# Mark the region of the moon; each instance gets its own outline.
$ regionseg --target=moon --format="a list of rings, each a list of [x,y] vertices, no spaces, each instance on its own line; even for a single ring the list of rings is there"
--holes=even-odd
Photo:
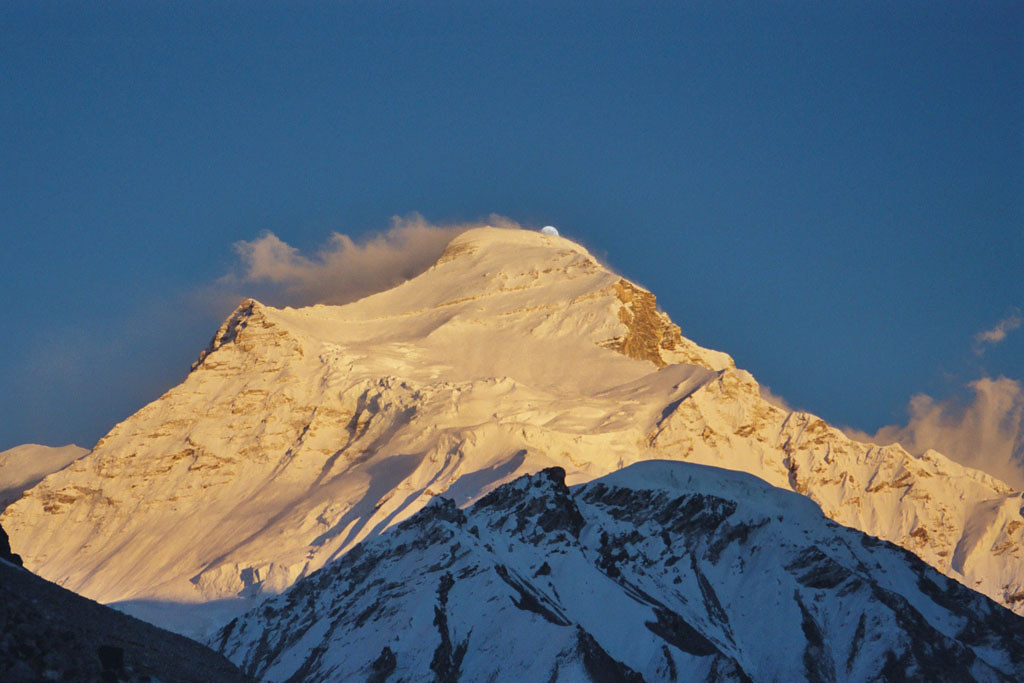
[[[558,230],[553,226],[548,225],[542,228],[540,232],[546,235],[551,235],[558,236],[559,234]]]

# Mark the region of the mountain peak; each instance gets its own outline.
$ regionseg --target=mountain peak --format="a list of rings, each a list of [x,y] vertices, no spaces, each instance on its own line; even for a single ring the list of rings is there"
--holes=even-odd
[[[235,342],[240,342],[244,334],[246,341],[242,346],[245,351],[252,350],[258,343],[262,344],[266,339],[253,339],[255,329],[270,330],[275,328],[275,324],[269,319],[268,312],[275,310],[252,298],[245,298],[226,319],[214,335],[206,349],[201,352],[191,367],[193,371],[205,365],[208,356],[222,347]],[[286,333],[274,329],[273,334],[278,337]]]
[[[1024,605],[1024,517],[1009,490],[936,456],[915,458],[898,446],[880,448],[855,442],[813,415],[780,409],[763,400],[756,381],[725,354],[697,346],[657,306],[654,294],[601,266],[584,248],[563,237],[527,231],[484,227],[457,236],[434,266],[403,284],[345,305],[274,308],[248,298],[227,318],[184,382],[112,429],[87,456],[45,479],[3,513],[4,525],[27,566],[95,599],[204,601],[279,591],[352,549],[358,542],[408,518],[439,494],[464,507],[518,476],[561,466],[568,486],[593,480],[642,460],[667,459],[745,471],[772,485],[805,495],[832,519],[901,545],[939,569],[1021,612]],[[552,516],[531,501],[521,519],[542,518],[571,532],[579,527],[569,504]],[[657,465],[621,474],[646,481],[661,477]],[[550,472],[531,479],[539,487],[555,487]]]
[[[594,259],[582,245],[562,236],[525,229],[483,226],[464,231],[451,240],[440,260],[445,261],[450,260],[459,255],[483,249],[506,248],[511,247],[559,249],[568,249],[585,255],[589,258]]]

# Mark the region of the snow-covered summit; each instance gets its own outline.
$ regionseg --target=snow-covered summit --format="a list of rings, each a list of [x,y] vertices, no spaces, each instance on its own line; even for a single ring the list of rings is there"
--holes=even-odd
[[[653,294],[604,268],[584,248],[560,236],[483,227],[460,234],[430,269],[397,287],[346,305],[279,309],[248,299],[227,319],[184,382],[112,429],[87,456],[42,482],[4,512],[3,523],[28,568],[100,601],[154,599],[193,602],[278,592],[352,548],[357,542],[407,518],[440,492],[464,506],[500,484],[554,465],[565,468],[570,485],[592,480],[644,459],[671,459],[739,470],[811,498],[834,520],[904,546],[946,574],[1024,612],[1024,534],[1020,495],[1001,482],[933,455],[916,459],[898,446],[878,447],[853,441],[811,414],[788,412],[763,400],[757,382],[725,354],[695,345],[658,307]]]
[[[808,498],[769,486],[762,479],[743,472],[725,472],[720,468],[696,465],[680,467],[678,461],[660,460],[640,461],[602,477],[598,481],[610,487],[664,492],[674,496],[687,495],[705,495],[725,499],[742,501],[765,515],[784,515],[792,522],[820,518],[821,509]]]

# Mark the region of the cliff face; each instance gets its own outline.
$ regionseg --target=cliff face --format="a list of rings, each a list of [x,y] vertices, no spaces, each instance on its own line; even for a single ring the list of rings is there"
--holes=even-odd
[[[557,236],[485,228],[460,234],[433,268],[396,288],[344,306],[274,309],[249,299],[228,318],[184,382],[112,429],[88,456],[42,481],[1,517],[28,568],[99,601],[158,599],[192,602],[279,592],[367,538],[407,518],[441,492],[465,506],[505,481],[552,466],[565,467],[569,484],[583,483],[641,460],[663,458],[741,470],[815,500],[830,518],[903,546],[948,575],[1024,612],[1021,494],[981,473],[961,467],[935,453],[917,459],[899,448],[855,443],[811,414],[788,413],[761,399],[757,383],[726,355],[691,343],[656,307],[654,296],[605,269],[578,245]]]
[[[680,328],[672,322],[666,314],[658,310],[656,298],[653,294],[624,279],[620,279],[612,286],[615,295],[621,303],[616,315],[625,328],[625,334],[600,341],[598,345],[618,352],[632,359],[650,361],[660,369],[672,363],[688,363],[712,369],[735,367],[727,355],[701,348],[682,336]]]

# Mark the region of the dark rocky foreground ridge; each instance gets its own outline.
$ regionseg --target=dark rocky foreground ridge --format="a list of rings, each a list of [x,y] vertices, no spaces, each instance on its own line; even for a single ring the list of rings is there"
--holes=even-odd
[[[7,536],[0,527],[0,682],[11,683],[47,681],[183,681],[244,681],[249,680],[223,657],[184,637],[173,634],[72,593],[17,566],[17,556],[10,553]]]
[[[340,559],[227,625],[210,643],[253,676],[272,681],[370,680],[375,681],[643,681],[711,680],[718,681],[1018,681],[1024,679],[1024,618],[943,576],[905,550],[826,520],[814,503],[744,474],[677,462],[642,462],[593,482],[569,488],[559,467],[503,485],[463,511],[442,497],[388,533],[361,544]]]

